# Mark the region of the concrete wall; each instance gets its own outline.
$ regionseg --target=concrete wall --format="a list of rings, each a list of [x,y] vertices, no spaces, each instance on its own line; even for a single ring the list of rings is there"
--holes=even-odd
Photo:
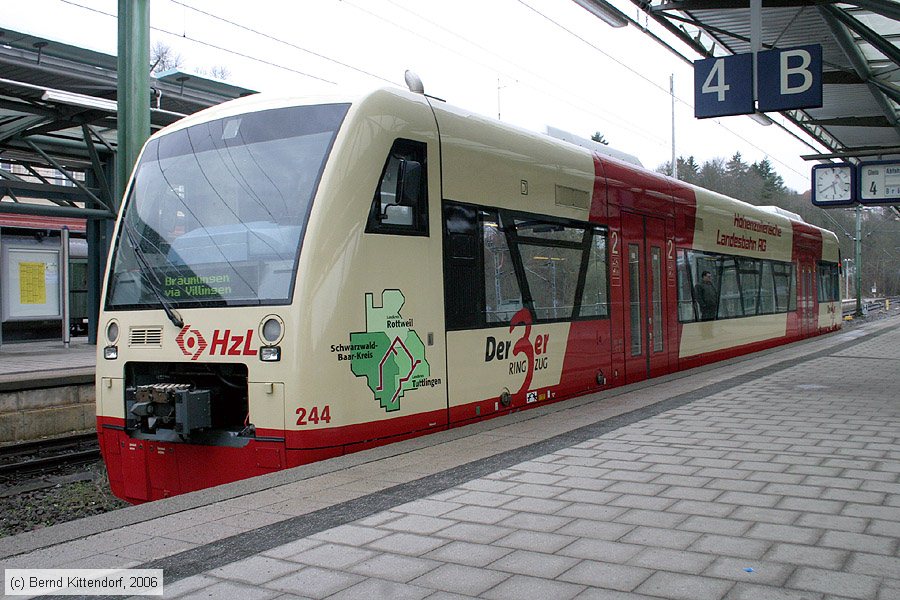
[[[45,437],[92,430],[96,427],[95,416],[95,390],[93,381],[33,389],[0,390],[0,444],[30,441]]]

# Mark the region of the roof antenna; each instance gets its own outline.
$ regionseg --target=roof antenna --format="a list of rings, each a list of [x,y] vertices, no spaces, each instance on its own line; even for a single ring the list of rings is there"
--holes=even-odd
[[[417,74],[409,70],[406,70],[404,76],[408,88],[411,92],[425,95],[423,82]]]

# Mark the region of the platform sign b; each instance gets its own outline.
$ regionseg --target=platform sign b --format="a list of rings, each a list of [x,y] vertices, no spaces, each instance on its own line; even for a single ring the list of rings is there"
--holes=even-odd
[[[819,44],[802,46],[759,52],[757,56],[758,108],[759,112],[778,111],[805,108],[817,108],[823,106],[822,65],[822,48]]]

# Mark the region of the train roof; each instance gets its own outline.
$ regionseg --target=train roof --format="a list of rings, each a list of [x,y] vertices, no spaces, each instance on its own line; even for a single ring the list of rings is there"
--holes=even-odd
[[[546,134],[551,137],[562,140],[600,154],[614,157],[642,168],[644,168],[643,164],[637,157],[593,140],[582,137],[552,126],[548,125],[545,130]]]
[[[197,124],[231,116],[253,112],[259,112],[272,109],[309,105],[323,104],[356,103],[367,94],[354,94],[348,93],[308,95],[299,95],[268,93],[263,92],[231,100],[189,115],[157,133],[153,137],[159,136]]]
[[[458,115],[480,127],[471,131],[481,131],[486,135],[515,138],[517,147],[522,148],[534,144],[534,148],[553,146],[560,150],[582,155],[600,155],[603,161],[616,163],[635,173],[642,173],[668,185],[670,189],[657,191],[673,194],[678,202],[678,189],[692,189],[698,199],[729,204],[760,216],[771,215],[774,219],[794,222],[835,236],[832,232],[807,223],[797,214],[775,206],[758,206],[651,171],[644,167],[636,157],[605,147],[599,149],[579,141],[576,136],[550,128],[545,132],[536,132],[499,121],[433,98],[430,103],[436,114],[443,113]],[[247,113],[294,106],[343,103],[354,105],[362,103],[371,96],[386,94],[414,102],[426,102],[426,96],[396,87],[382,87],[372,90],[331,94],[301,95],[260,93],[228,101],[190,115],[157,133],[154,137],[173,131],[211,120]]]

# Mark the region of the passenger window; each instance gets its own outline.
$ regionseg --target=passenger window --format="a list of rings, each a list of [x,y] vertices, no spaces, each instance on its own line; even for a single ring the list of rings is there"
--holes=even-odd
[[[752,316],[757,314],[759,306],[760,283],[761,261],[750,258],[738,259],[739,271],[739,281],[744,313],[745,316]]]
[[[425,143],[402,139],[398,139],[394,143],[387,159],[373,199],[366,228],[366,233],[375,233],[428,236],[426,149]]]
[[[607,262],[606,235],[598,230],[593,232],[583,293],[581,302],[580,317],[607,317],[609,312],[607,273]]]
[[[585,252],[585,229],[532,218],[515,218],[515,225],[518,251],[532,301],[535,317],[540,320],[571,319],[574,314],[577,289]]]
[[[834,302],[840,300],[840,281],[838,265],[836,264],[820,262],[817,269],[818,283],[818,302]]]
[[[771,314],[776,312],[774,283],[773,266],[770,261],[762,261],[762,273],[760,283],[759,314]]]
[[[443,207],[444,217],[444,255],[445,299],[446,321],[448,329],[461,329],[474,327],[480,324],[480,311],[484,304],[483,300],[482,270],[479,258],[482,232],[479,226],[479,211],[473,207],[446,202]]]
[[[795,309],[795,277],[792,264],[772,261],[685,250],[678,257],[678,283],[679,321],[683,323],[787,312]]]
[[[789,263],[773,263],[773,269],[776,297],[776,308],[778,312],[786,312],[790,310],[794,310],[795,303],[793,265]]]
[[[697,306],[693,297],[693,286],[691,274],[691,260],[693,253],[686,250],[677,254],[678,296],[678,310],[680,322],[691,322],[699,320],[699,314]]]
[[[485,289],[485,304],[484,315],[486,323],[508,323],[516,313],[524,306],[522,295],[505,233],[500,225],[497,214],[486,214],[482,224],[482,230]]]
[[[736,259],[732,257],[723,257],[722,264],[721,274],[719,282],[719,293],[718,316],[719,319],[744,316],[737,271]]]
[[[719,312],[721,295],[721,264],[724,257],[720,255],[700,254],[702,253],[690,253],[694,260],[692,274],[694,281],[693,291],[697,314],[702,321],[716,320],[717,315],[721,316]]]
[[[574,313],[576,293],[583,255],[583,251],[579,249],[521,244],[519,248],[525,273],[532,299],[536,318],[544,320],[561,319],[571,319]]]
[[[557,218],[469,206],[444,200],[443,210],[445,306],[447,327],[454,330],[508,324],[519,311],[527,309],[536,323],[592,318],[609,318],[607,247],[605,228]]]

